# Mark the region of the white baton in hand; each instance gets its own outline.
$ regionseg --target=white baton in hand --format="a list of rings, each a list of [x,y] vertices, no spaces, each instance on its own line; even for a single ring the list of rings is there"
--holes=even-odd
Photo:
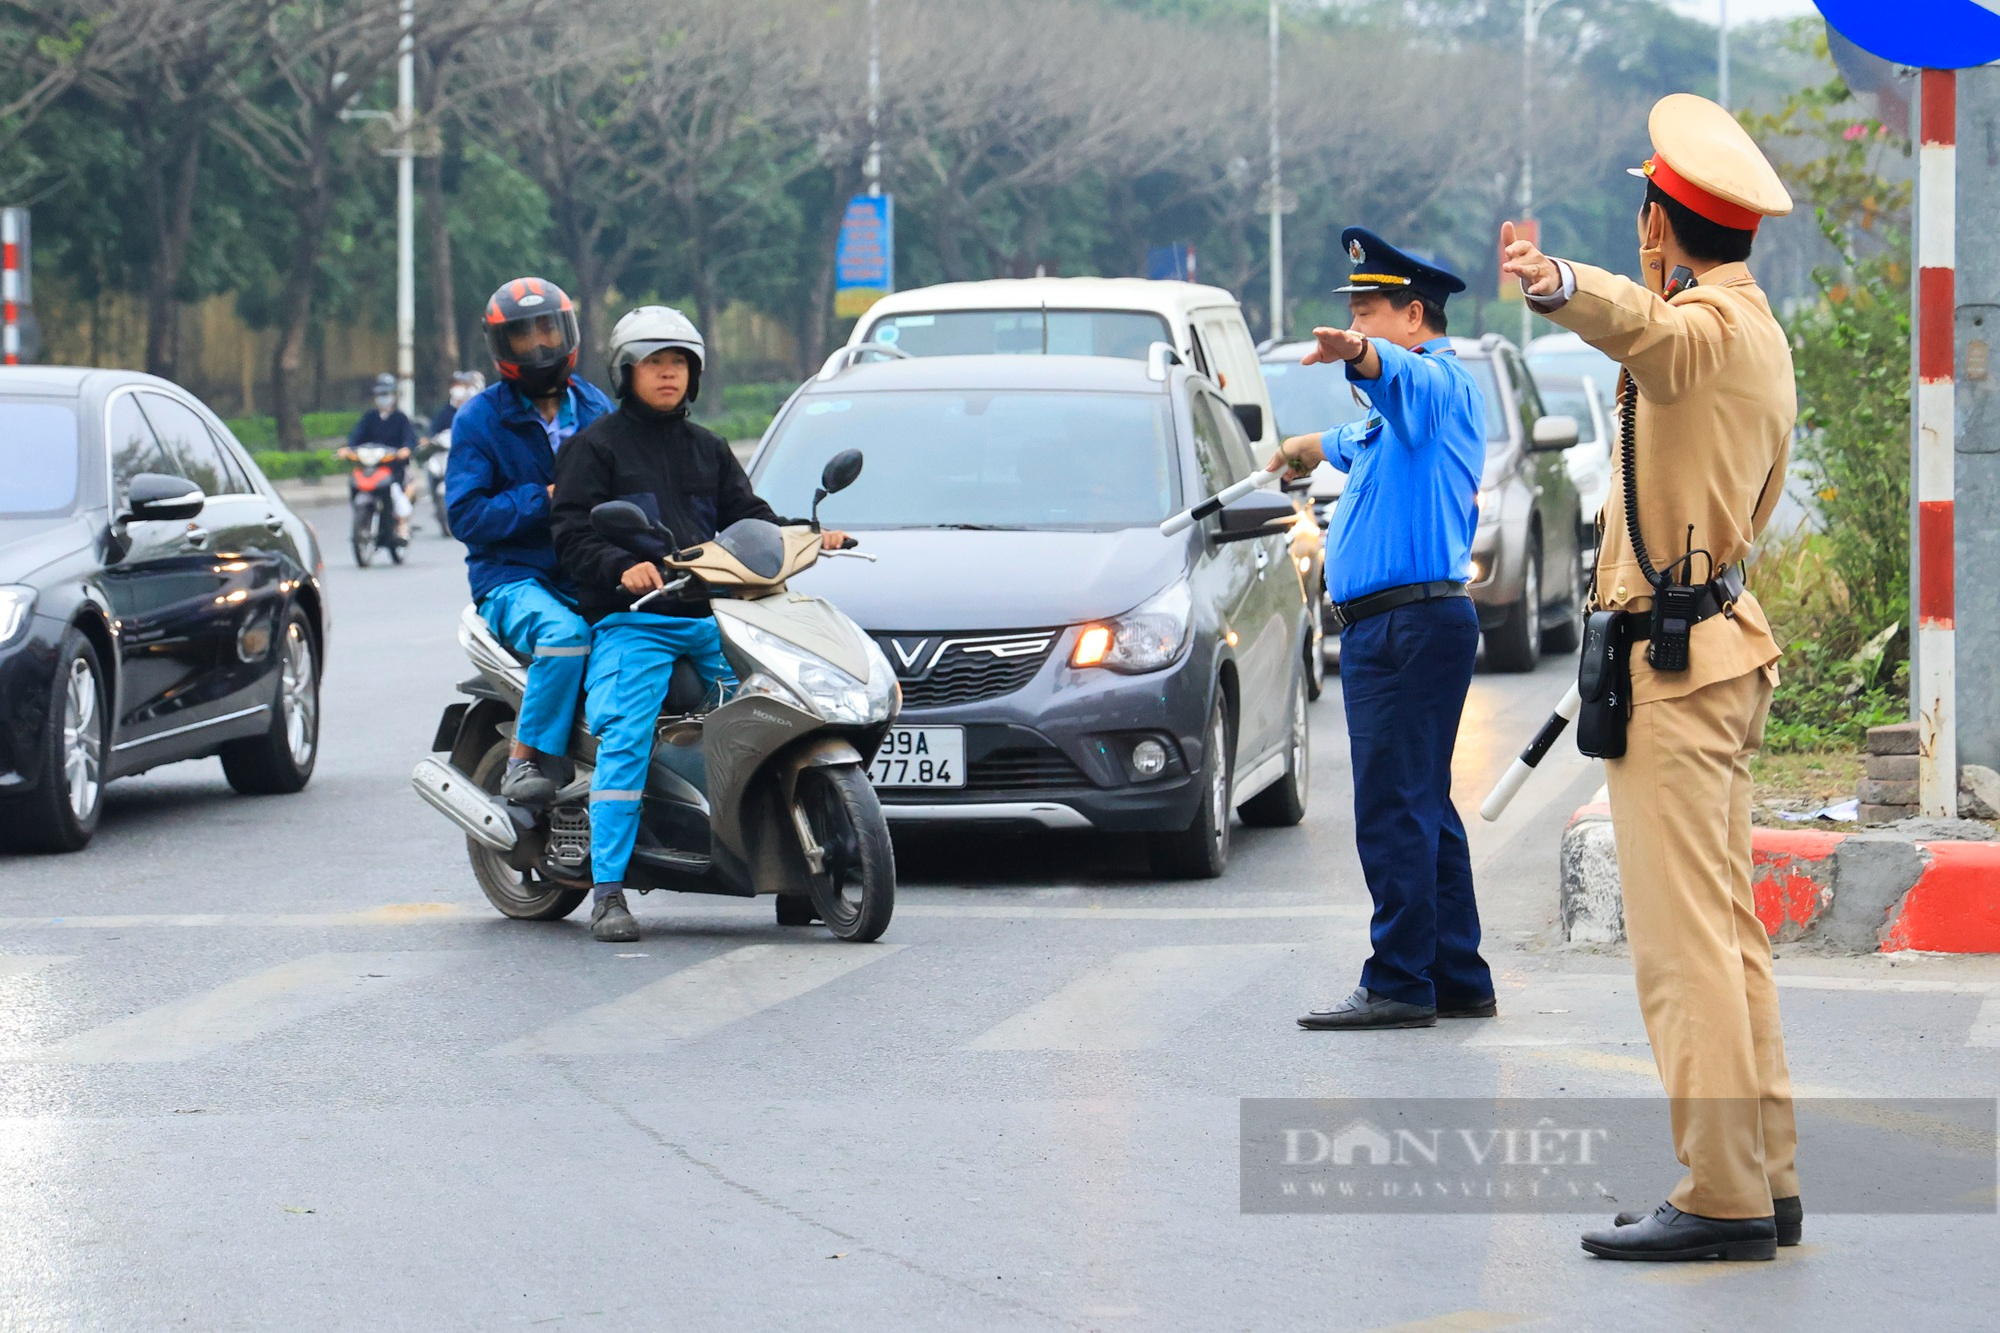
[[[1579,687],[1573,682],[1555,710],[1525,750],[1513,762],[1481,806],[1480,814],[1488,823],[1497,820],[1551,747],[1580,710],[1581,700]]]
[[[1252,491],[1274,483],[1282,477],[1286,467],[1281,463],[1277,469],[1266,471],[1261,470],[1188,509],[1172,516],[1158,525],[1161,534],[1170,538]]]

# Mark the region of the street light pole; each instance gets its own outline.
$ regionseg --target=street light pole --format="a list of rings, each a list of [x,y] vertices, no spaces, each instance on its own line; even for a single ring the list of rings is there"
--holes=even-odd
[[[1269,75],[1269,150],[1268,171],[1270,198],[1269,229],[1270,303],[1269,335],[1274,343],[1284,335],[1284,287],[1281,171],[1280,80],[1280,0],[1270,0],[1268,17]]]
[[[1541,16],[1559,0],[1523,0],[1522,83],[1522,165],[1519,189],[1519,204],[1522,221],[1534,220],[1534,182],[1533,69],[1534,49]],[[1533,309],[1524,299],[1521,304],[1520,345],[1524,352],[1532,335]]]
[[[864,163],[864,175],[867,182],[867,193],[872,197],[881,195],[881,147],[879,125],[880,79],[878,11],[878,0],[868,0],[868,41],[869,45],[867,87],[868,103],[867,112],[870,140]]]
[[[1728,0],[1718,0],[1719,6],[1718,39],[1718,102],[1726,111],[1731,108]]]
[[[398,75],[398,102],[395,123],[397,134],[395,153],[397,161],[397,395],[400,408],[414,419],[416,410],[415,373],[414,181],[413,176],[414,65],[413,16],[414,0],[399,0],[400,49]]]

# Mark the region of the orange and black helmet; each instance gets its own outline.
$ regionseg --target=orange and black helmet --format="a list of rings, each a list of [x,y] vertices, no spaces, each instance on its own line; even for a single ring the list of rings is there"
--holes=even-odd
[[[532,399],[559,391],[575,367],[581,340],[575,307],[570,297],[554,283],[535,277],[521,277],[501,285],[488,300],[482,323],[488,345],[500,377],[512,382]]]

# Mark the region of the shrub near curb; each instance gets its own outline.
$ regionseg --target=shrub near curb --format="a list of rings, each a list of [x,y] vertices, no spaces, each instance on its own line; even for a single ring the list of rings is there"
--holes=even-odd
[[[273,481],[316,478],[336,472],[342,465],[331,449],[297,451],[260,451],[253,455],[258,466],[267,478]]]

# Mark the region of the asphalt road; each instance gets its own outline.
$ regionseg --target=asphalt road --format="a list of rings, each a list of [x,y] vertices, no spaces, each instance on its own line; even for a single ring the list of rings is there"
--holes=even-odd
[[[773,925],[769,903],[652,895],[635,903],[647,937],[635,946],[597,946],[583,923],[508,923],[485,907],[455,835],[406,785],[464,666],[452,634],[464,593],[455,547],[426,535],[406,568],[330,568],[335,617],[319,774],[300,797],[233,797],[214,761],[172,767],[112,787],[99,839],[78,857],[0,860],[0,1329],[586,1328],[1482,1329],[1991,1327],[2000,1224],[1986,1216],[1808,1216],[1807,1244],[1766,1265],[1626,1266],[1587,1259],[1576,1233],[1666,1191],[1559,1215],[1245,1215],[1239,1204],[1239,1098],[1379,1096],[1658,1096],[1624,958],[1552,944],[1557,834],[1602,778],[1564,749],[1500,827],[1475,826],[1475,861],[1504,1017],[1397,1034],[1305,1034],[1293,1016],[1352,987],[1367,946],[1337,682],[1315,710],[1312,812],[1294,831],[1240,830],[1228,877],[1202,886],[1149,881],[1137,848],[1085,836],[900,839],[900,909],[883,943],[860,947]],[[1993,961],[1786,959],[1784,1000],[1795,1080],[1818,1094],[1992,1096],[2000,1069],[2000,972]],[[1459,795],[1468,811],[1564,686],[1566,662],[1525,677],[1479,676],[1460,748]],[[1806,1195],[1841,1164],[1806,1139]]]

